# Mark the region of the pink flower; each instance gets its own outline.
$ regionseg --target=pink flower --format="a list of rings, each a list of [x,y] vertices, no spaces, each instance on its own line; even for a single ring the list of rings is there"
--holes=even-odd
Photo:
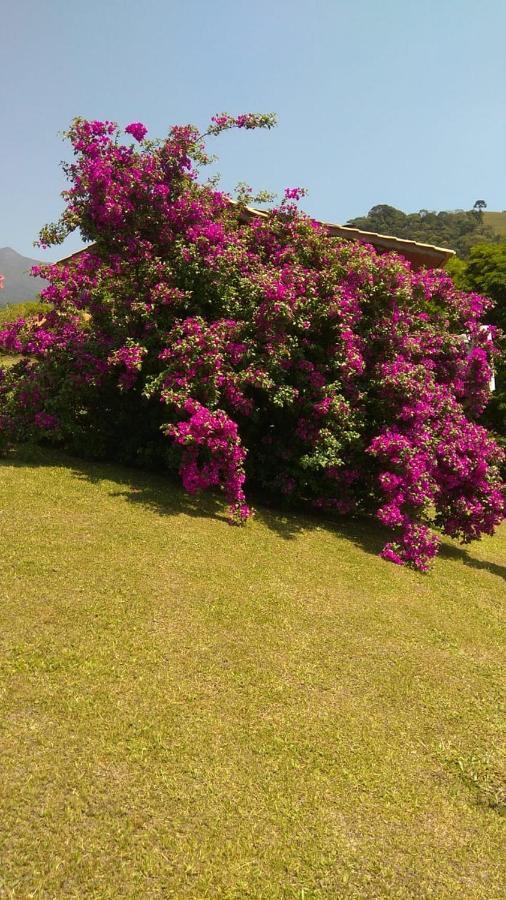
[[[43,430],[52,430],[56,428],[58,424],[58,421],[54,415],[47,413],[43,411],[40,411],[35,414],[34,420],[37,427]]]
[[[147,133],[147,129],[142,123],[138,122],[133,122],[126,126],[125,131],[128,134],[132,135],[138,142],[142,141]]]
[[[286,188],[284,192],[284,196],[287,200],[291,200],[298,201],[307,193],[306,189],[299,187],[293,188]]]
[[[396,551],[397,544],[389,543],[383,549],[380,554],[382,558],[391,562],[398,565],[404,565],[404,561]]]

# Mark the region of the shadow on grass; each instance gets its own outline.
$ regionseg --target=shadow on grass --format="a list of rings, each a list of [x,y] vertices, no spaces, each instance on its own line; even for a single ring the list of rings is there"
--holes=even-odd
[[[506,581],[506,567],[486,560],[481,560],[474,557],[463,547],[449,544],[441,544],[439,552],[439,556],[442,558],[460,562],[466,566],[479,570],[486,571],[501,578]]]
[[[71,471],[74,477],[92,484],[98,484],[106,481],[117,485],[117,489],[110,489],[108,494],[147,508],[159,515],[185,515],[201,518],[217,519],[226,522],[226,511],[225,502],[219,494],[207,493],[193,496],[186,493],[172,477],[164,472],[143,470],[114,463],[91,461],[71,456],[59,450],[37,446],[23,446],[2,460],[0,464],[19,467],[32,466],[53,467],[57,465]],[[323,529],[351,542],[367,553],[377,556],[386,541],[392,538],[391,533],[379,524],[365,519],[335,520],[304,508],[285,510],[267,503],[265,497],[251,497],[254,506],[256,519],[284,540],[294,540],[301,534],[310,530]],[[470,555],[463,547],[442,543],[439,552],[442,558],[458,562],[474,569],[485,571],[506,580],[506,567],[486,560],[480,560]]]

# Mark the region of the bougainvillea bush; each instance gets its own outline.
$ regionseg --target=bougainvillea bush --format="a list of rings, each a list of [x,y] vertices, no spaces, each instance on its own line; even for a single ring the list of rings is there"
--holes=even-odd
[[[68,133],[74,149],[74,161],[65,167],[70,182],[61,219],[41,232],[42,245],[57,244],[76,228],[92,247],[62,265],[38,266],[34,271],[50,281],[42,297],[52,308],[34,320],[11,323],[0,334],[0,347],[24,355],[24,360],[1,374],[1,428],[5,441],[44,439],[79,453],[146,464],[162,464],[179,473],[186,491],[221,487],[229,505],[230,521],[240,523],[251,515],[245,493],[249,485],[276,497],[343,515],[374,515],[393,532],[382,554],[391,561],[425,570],[438,548],[438,530],[467,542],[493,530],[505,513],[504,495],[498,474],[501,452],[489,434],[475,421],[488,401],[493,343],[479,324],[488,300],[458,291],[444,271],[416,271],[398,254],[379,255],[371,246],[338,240],[297,209],[302,191],[288,188],[280,205],[261,216],[247,215],[245,187],[235,204],[211,182],[199,183],[196,175],[208,160],[202,136],[191,126],[173,128],[165,141],[149,141],[142,123],[129,124],[125,143],[114,123],[75,120]],[[232,128],[271,127],[273,116],[216,116],[205,136]]]

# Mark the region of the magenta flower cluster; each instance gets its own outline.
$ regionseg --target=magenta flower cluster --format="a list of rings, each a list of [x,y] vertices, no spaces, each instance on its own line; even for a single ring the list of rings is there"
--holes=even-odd
[[[505,515],[504,489],[498,474],[503,452],[477,420],[487,403],[495,347],[481,321],[488,302],[478,295],[459,292],[444,271],[416,271],[399,255],[377,253],[372,246],[338,240],[297,208],[304,191],[289,187],[280,205],[263,217],[248,218],[242,205],[198,178],[199,166],[209,161],[202,138],[193,126],[176,126],[162,142],[144,142],[146,128],[136,121],[125,129],[141,145],[123,144],[115,124],[75,120],[68,134],[76,155],[66,169],[70,183],[62,219],[41,232],[43,245],[59,243],[77,227],[90,248],[66,263],[34,269],[50,281],[42,296],[51,311],[31,319],[10,323],[0,333],[0,347],[24,355],[23,361],[2,373],[0,384],[0,428],[5,440],[44,438],[79,452],[163,465],[179,473],[186,490],[222,489],[229,505],[230,522],[242,522],[251,514],[244,491],[248,485],[288,503],[305,503],[329,514],[374,516],[392,533],[382,553],[385,559],[425,571],[437,551],[440,532],[467,541],[492,533]],[[272,127],[273,116],[220,114],[205,133],[215,135],[231,128]]]
[[[142,360],[147,350],[129,339],[125,345],[117,349],[110,354],[108,360],[109,366],[118,366],[121,371],[118,380],[118,386],[123,390],[128,390],[132,388],[136,381],[142,366]]]
[[[141,142],[145,137],[147,133],[147,129],[142,123],[138,122],[133,122],[126,126],[125,133],[132,135],[138,142]]]
[[[220,409],[213,412],[194,400],[188,399],[184,404],[184,410],[189,416],[188,420],[166,426],[164,432],[182,447],[180,473],[183,485],[189,493],[221,486],[229,503],[229,515],[230,521],[238,524],[250,517],[251,511],[246,502],[243,488],[245,479],[243,468],[246,453],[240,442],[237,424]],[[207,451],[207,459],[202,462],[202,450]]]

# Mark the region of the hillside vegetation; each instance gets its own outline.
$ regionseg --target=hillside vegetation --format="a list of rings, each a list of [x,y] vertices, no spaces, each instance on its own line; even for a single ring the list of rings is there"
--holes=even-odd
[[[503,755],[504,643],[503,618],[506,530],[466,550],[445,544],[431,576],[388,565],[375,555],[384,537],[374,525],[351,524],[342,530],[314,519],[259,510],[244,529],[229,528],[215,497],[191,498],[162,478],[107,464],[86,464],[53,451],[24,449],[0,464],[3,551],[0,563],[2,712],[0,872],[2,896],[9,897],[370,898],[386,897],[503,898],[506,869],[504,854],[505,763]]]
[[[506,236],[506,211],[499,212],[489,211],[484,211],[483,216],[484,222],[486,226],[490,227],[493,231],[502,236]]]
[[[366,216],[357,217],[348,221],[347,225],[358,228],[449,248],[455,250],[460,257],[467,258],[472,246],[482,243],[495,243],[499,238],[503,222],[502,213],[484,213],[478,210],[432,211],[424,210],[414,213],[405,213],[385,203],[373,207]]]
[[[39,301],[29,301],[12,304],[8,304],[0,308],[0,325],[14,321],[21,317],[25,318],[30,316],[43,314],[49,311],[50,306]]]

